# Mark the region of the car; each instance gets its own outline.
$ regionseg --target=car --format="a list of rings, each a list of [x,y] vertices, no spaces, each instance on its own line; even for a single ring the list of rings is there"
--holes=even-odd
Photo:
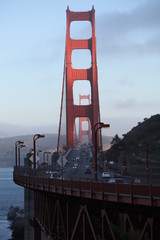
[[[52,178],[53,180],[53,178],[57,179],[61,179],[61,174],[60,173],[55,171],[56,172],[52,172],[50,176],[50,178]]]
[[[86,163],[85,168],[90,168],[89,164],[87,164]]]
[[[102,174],[102,178],[109,178],[110,177],[110,173],[108,172],[103,172]]]
[[[115,178],[110,178],[108,182],[109,183],[116,183],[117,182]]]
[[[78,168],[79,164],[77,163],[76,162],[73,166],[74,169]]]
[[[86,168],[85,170],[85,174],[91,174],[91,169],[90,168]]]
[[[123,184],[129,183],[129,180],[121,178],[110,178],[108,182],[109,183],[125,183]]]
[[[80,160],[80,157],[78,155],[75,160],[78,161]]]

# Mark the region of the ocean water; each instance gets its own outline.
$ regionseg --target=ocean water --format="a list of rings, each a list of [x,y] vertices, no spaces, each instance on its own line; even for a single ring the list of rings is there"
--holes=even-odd
[[[8,240],[11,236],[11,231],[9,227],[10,226],[10,222],[7,220],[7,216],[8,210],[11,205],[15,206],[19,206],[20,208],[24,208],[24,189],[13,182],[13,168],[0,168],[0,240]]]

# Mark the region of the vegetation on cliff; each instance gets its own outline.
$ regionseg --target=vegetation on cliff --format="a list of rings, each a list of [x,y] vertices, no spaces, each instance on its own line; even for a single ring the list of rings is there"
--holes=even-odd
[[[132,128],[128,133],[124,134],[122,139],[116,134],[113,138],[111,142],[112,148],[111,146],[110,152],[110,154],[108,150],[108,157],[110,160],[115,159],[119,156],[120,152],[125,147],[128,157],[136,159],[137,157],[139,162],[144,159],[146,158],[146,144],[148,147],[148,154],[150,161],[153,165],[154,164],[160,163],[160,114],[155,114],[157,115],[152,116],[149,118],[144,118],[144,122],[139,122],[137,123],[138,125]],[[143,144],[142,148],[139,146]],[[120,148],[121,145],[121,150]]]

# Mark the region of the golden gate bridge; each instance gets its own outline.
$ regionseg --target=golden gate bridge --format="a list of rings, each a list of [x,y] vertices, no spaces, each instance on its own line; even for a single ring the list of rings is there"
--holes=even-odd
[[[75,127],[75,119],[79,117],[79,139],[82,140],[82,135],[87,135],[89,140],[94,146],[94,168],[95,178],[87,180],[83,178],[78,179],[62,178],[60,179],[48,177],[39,170],[36,165],[36,140],[45,136],[36,133],[33,140],[33,168],[30,166],[21,166],[20,161],[17,162],[17,146],[20,154],[20,147],[23,147],[23,142],[20,141],[16,143],[16,158],[14,172],[14,180],[16,184],[24,187],[25,191],[25,200],[28,204],[27,210],[28,220],[33,229],[33,235],[26,233],[25,238],[38,240],[44,239],[44,235],[48,239],[64,239],[68,240],[79,239],[103,239],[110,239],[114,240],[119,239],[124,239],[118,236],[114,226],[119,226],[118,216],[123,216],[123,221],[124,234],[131,233],[135,236],[138,230],[140,240],[149,239],[153,240],[160,239],[160,233],[158,223],[160,216],[160,187],[159,183],[153,183],[146,181],[145,183],[137,184],[132,182],[126,183],[112,183],[105,182],[98,178],[97,151],[101,150],[102,143],[101,134],[101,128],[110,126],[101,122],[100,116],[98,86],[98,76],[96,50],[95,21],[95,10],[93,6],[91,11],[83,12],[76,12],[70,11],[68,6],[66,13],[67,17],[65,52],[63,77],[61,105],[57,148],[57,152],[62,151],[61,145],[63,144],[62,133],[62,122],[65,121],[66,125],[66,139],[65,143],[67,151],[74,152],[74,148],[76,140]],[[91,21],[92,35],[90,39],[72,39],[70,35],[70,26],[72,21]],[[90,69],[76,69],[72,68],[72,60],[71,62],[72,52],[76,49],[89,49],[91,53],[91,57],[92,63]],[[91,96],[79,95],[79,105],[74,105],[73,100],[73,83],[78,80],[82,81],[88,80],[91,87]],[[82,121],[88,121],[88,130],[82,130]],[[88,104],[84,105],[80,104],[82,99],[88,99]],[[84,146],[82,155],[87,151]],[[31,208],[33,208],[30,215]]]

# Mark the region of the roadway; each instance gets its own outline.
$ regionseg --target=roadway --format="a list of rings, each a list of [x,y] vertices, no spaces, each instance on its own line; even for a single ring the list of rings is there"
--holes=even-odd
[[[85,180],[94,181],[95,178],[94,173],[94,164],[93,147],[89,144],[79,144],[74,148],[72,149],[67,159],[68,160],[65,166],[63,166],[63,170],[62,173],[61,178],[65,179],[74,180]],[[99,181],[103,181],[102,180],[106,181],[106,179],[102,178],[103,169],[99,167],[98,169],[98,173],[97,178]],[[114,177],[114,172],[112,171],[110,171],[110,177]]]
[[[67,163],[60,167],[60,166],[51,171],[46,170],[47,174],[48,172],[50,173],[46,175],[46,177],[53,178],[68,180],[78,180],[91,181],[95,181],[94,170],[94,155],[93,148],[91,144],[77,144],[70,152],[67,157]],[[103,171],[107,172],[106,171],[106,169],[103,169],[102,164],[98,164],[97,181],[102,181],[112,183],[131,183],[142,184],[149,183],[147,179],[145,178],[134,177],[128,176],[122,176],[119,170],[119,173],[113,169],[109,168],[107,171],[108,172],[110,176],[106,178],[103,178],[102,175]],[[120,166],[117,167],[120,169]]]

